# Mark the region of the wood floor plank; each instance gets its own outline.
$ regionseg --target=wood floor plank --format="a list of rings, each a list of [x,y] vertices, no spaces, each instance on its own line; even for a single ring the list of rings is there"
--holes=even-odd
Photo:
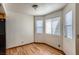
[[[58,50],[49,46],[45,44],[39,44],[33,43],[31,44],[22,46],[8,49],[6,49],[6,54],[9,55],[63,55],[63,53],[62,53]]]

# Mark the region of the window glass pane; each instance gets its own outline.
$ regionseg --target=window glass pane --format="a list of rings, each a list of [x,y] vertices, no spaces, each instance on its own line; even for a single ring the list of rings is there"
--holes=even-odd
[[[72,31],[73,33],[72,28],[72,11],[68,12],[65,16],[65,36],[68,38],[72,39]]]
[[[64,21],[66,21],[66,25],[72,25],[72,11],[71,11],[67,13],[65,17],[66,20]]]
[[[35,25],[36,29],[36,33],[43,33],[43,20],[36,20],[35,24],[36,23]]]
[[[43,27],[43,20],[36,20],[36,27]]]
[[[47,31],[44,31],[48,34],[60,35],[60,17],[55,17],[57,18],[53,18],[46,20],[45,25],[45,30]]]
[[[45,31],[47,34],[51,34],[51,19],[47,20],[46,19],[45,26]]]
[[[43,33],[43,31],[42,27],[37,27],[36,32],[37,33]]]
[[[57,18],[53,18],[52,21],[52,34],[56,35],[60,35],[60,17],[55,17]]]
[[[67,26],[67,37],[72,39],[72,26]]]

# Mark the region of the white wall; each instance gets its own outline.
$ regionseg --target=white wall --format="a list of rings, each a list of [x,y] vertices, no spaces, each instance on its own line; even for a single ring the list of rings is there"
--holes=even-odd
[[[33,28],[34,24],[34,21],[33,16],[21,14],[16,12],[9,11],[8,13],[7,11],[8,15],[7,13],[6,26],[6,47],[9,48],[21,45],[30,43],[34,41],[34,26]]]
[[[64,38],[63,41],[63,51],[68,55],[72,55],[76,54],[76,28],[75,30],[76,24],[75,25],[76,22],[75,15],[76,17],[75,12],[75,4],[69,4],[64,8],[63,13],[63,17],[64,17],[67,12],[71,10],[72,10],[72,13],[73,17],[72,15],[73,19],[72,17],[73,21],[73,39],[68,39],[70,38],[62,37]],[[64,20],[63,23],[64,25]],[[63,18],[63,19],[64,19],[65,18]],[[63,28],[64,30],[64,27]],[[64,34],[64,33],[63,32],[63,34]]]
[[[35,42],[47,43],[48,44],[61,50],[62,50],[63,42],[62,29],[63,28],[62,25],[62,20],[61,22],[62,19],[62,11],[56,11],[56,12],[46,15],[42,17],[40,16],[41,17],[36,17],[36,19],[43,19],[45,21],[47,19],[59,16],[61,17],[60,21],[61,23],[60,22],[61,27],[60,25],[61,29],[60,28],[61,32],[61,36],[56,36],[48,34],[45,33],[45,30],[43,34],[36,34],[35,32]],[[58,47],[58,45],[61,45],[61,47]],[[45,25],[44,24],[44,26],[45,26]],[[44,29],[45,29],[45,28],[44,27]]]
[[[1,4],[0,9],[0,13],[5,13],[5,11],[2,4],[0,3]]]
[[[75,28],[77,28],[77,32],[76,32],[79,36],[79,3],[77,3],[76,6],[76,23],[77,27]]]
[[[77,35],[76,42],[76,54],[78,54],[79,56],[79,3],[77,3],[76,6],[76,31],[77,29],[76,34]]]

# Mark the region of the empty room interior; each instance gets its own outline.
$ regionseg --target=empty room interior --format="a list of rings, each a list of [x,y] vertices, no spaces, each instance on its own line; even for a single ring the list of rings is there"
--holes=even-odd
[[[0,3],[0,55],[79,55],[79,4],[77,3]]]

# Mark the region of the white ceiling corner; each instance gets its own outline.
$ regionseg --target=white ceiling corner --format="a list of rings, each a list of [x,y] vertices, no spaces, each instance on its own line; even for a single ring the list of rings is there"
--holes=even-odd
[[[5,5],[6,11],[12,11],[20,13],[25,13],[31,15],[43,15],[53,12],[62,8],[67,4],[65,3],[6,3]],[[36,4],[38,5],[38,7],[35,11],[32,6],[33,5]]]

